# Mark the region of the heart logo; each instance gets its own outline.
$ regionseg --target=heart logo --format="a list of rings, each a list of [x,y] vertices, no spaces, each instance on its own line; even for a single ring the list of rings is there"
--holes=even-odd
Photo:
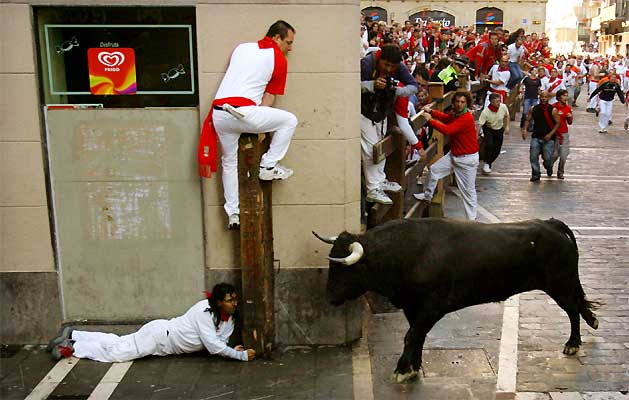
[[[106,52],[105,51],[98,53],[97,57],[100,63],[108,67],[115,67],[122,64],[125,59],[124,54],[120,52]]]

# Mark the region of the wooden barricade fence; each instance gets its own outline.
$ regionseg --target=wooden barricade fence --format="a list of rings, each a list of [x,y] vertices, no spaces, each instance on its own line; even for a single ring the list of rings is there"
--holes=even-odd
[[[431,203],[425,202],[417,202],[408,188],[414,187],[417,180],[422,174],[425,167],[430,165],[443,156],[443,148],[445,141],[442,134],[437,131],[433,130],[430,146],[426,150],[426,156],[407,168],[405,164],[407,142],[394,122],[395,118],[389,118],[388,124],[387,135],[384,139],[374,145],[374,163],[386,159],[385,171],[388,180],[399,183],[403,189],[400,193],[389,195],[393,201],[393,205],[374,204],[368,211],[367,227],[370,228],[392,219],[420,217],[424,215],[427,208],[429,216],[443,216],[443,181],[439,182]],[[444,84],[430,82],[429,91],[432,101],[432,108],[442,111],[450,105],[453,92],[444,95]],[[412,120],[412,129],[416,132],[427,123],[421,112]]]
[[[270,137],[260,143],[258,134],[242,133],[239,140],[238,169],[240,212],[240,244],[242,284],[242,293],[240,307],[243,325],[242,334],[245,348],[253,348],[259,356],[270,356],[274,339],[274,289],[272,211],[272,181],[262,181],[258,179],[260,159],[269,146]]]

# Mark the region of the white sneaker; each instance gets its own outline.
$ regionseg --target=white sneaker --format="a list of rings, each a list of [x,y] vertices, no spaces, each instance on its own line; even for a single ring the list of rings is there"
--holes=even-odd
[[[607,133],[607,129],[599,129],[598,133]]]
[[[268,181],[271,180],[283,180],[288,178],[293,175],[293,170],[282,166],[280,164],[276,164],[274,168],[268,169],[260,166],[259,173],[259,179]]]
[[[489,164],[486,163],[484,164],[482,169],[484,173],[490,173],[492,172],[490,167]]]
[[[382,183],[381,183],[379,188],[383,191],[389,192],[396,193],[400,192],[402,189],[401,185],[395,182],[391,182],[385,179]]]
[[[382,190],[378,188],[379,189],[375,189],[368,191],[366,198],[367,202],[373,202],[388,205],[393,204],[393,202]]]
[[[239,214],[233,214],[229,216],[228,221],[228,229],[231,230],[238,230],[240,227]]]
[[[421,201],[431,201],[431,198],[427,198],[424,193],[415,193],[417,194],[413,194],[414,198]]]

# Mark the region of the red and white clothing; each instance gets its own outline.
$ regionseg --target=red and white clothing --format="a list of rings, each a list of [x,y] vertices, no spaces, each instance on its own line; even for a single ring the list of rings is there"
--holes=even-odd
[[[222,152],[223,182],[225,202],[224,209],[228,215],[239,214],[237,163],[238,159],[238,140],[241,133],[273,133],[269,150],[262,157],[260,166],[267,168],[273,167],[284,157],[287,152],[298,121],[292,113],[275,108],[260,105],[265,92],[274,95],[284,95],[287,73],[287,60],[275,42],[266,36],[265,38],[256,43],[244,43],[237,46],[232,54],[228,68],[217,92],[213,106],[226,103],[239,107],[237,111],[245,116],[240,119],[220,109],[210,110],[211,122],[220,141]]]
[[[545,77],[541,79],[541,89],[546,92],[550,94],[549,104],[554,104],[557,102],[556,95],[557,92],[562,89],[566,89],[562,79],[558,77],[553,79],[549,77]]]
[[[479,149],[474,119],[471,113],[467,111],[457,116],[432,110],[430,115],[434,118],[427,122],[429,126],[448,136],[450,140],[450,151],[430,166],[424,193],[425,199],[431,199],[437,186],[438,180],[454,173],[457,185],[462,194],[466,216],[470,220],[475,220],[477,215],[477,195],[475,187],[477,168],[479,164]]]
[[[500,68],[498,64],[492,66],[489,72],[489,79],[493,81],[499,81],[502,83],[496,84],[490,84],[487,94],[485,102],[485,107],[489,106],[489,95],[492,93],[496,93],[500,95],[502,103],[506,103],[506,99],[509,92],[509,90],[506,85],[510,78],[511,74],[508,68]]]
[[[227,320],[221,319],[217,330],[212,315],[209,311],[209,305],[207,300],[202,300],[195,304],[182,316],[168,320],[154,320],[141,327],[138,331],[132,334],[121,336],[111,333],[92,332],[73,330],[72,335],[74,351],[73,355],[78,358],[85,358],[103,362],[125,362],[151,355],[158,356],[196,352],[205,348],[212,354],[244,361],[248,361],[247,351],[236,351],[227,345],[229,339],[234,329],[234,322],[230,315]]]

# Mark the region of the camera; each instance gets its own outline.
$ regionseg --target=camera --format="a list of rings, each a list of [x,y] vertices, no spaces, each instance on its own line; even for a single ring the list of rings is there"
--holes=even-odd
[[[395,89],[400,81],[391,76],[386,79],[386,88],[389,89]]]

